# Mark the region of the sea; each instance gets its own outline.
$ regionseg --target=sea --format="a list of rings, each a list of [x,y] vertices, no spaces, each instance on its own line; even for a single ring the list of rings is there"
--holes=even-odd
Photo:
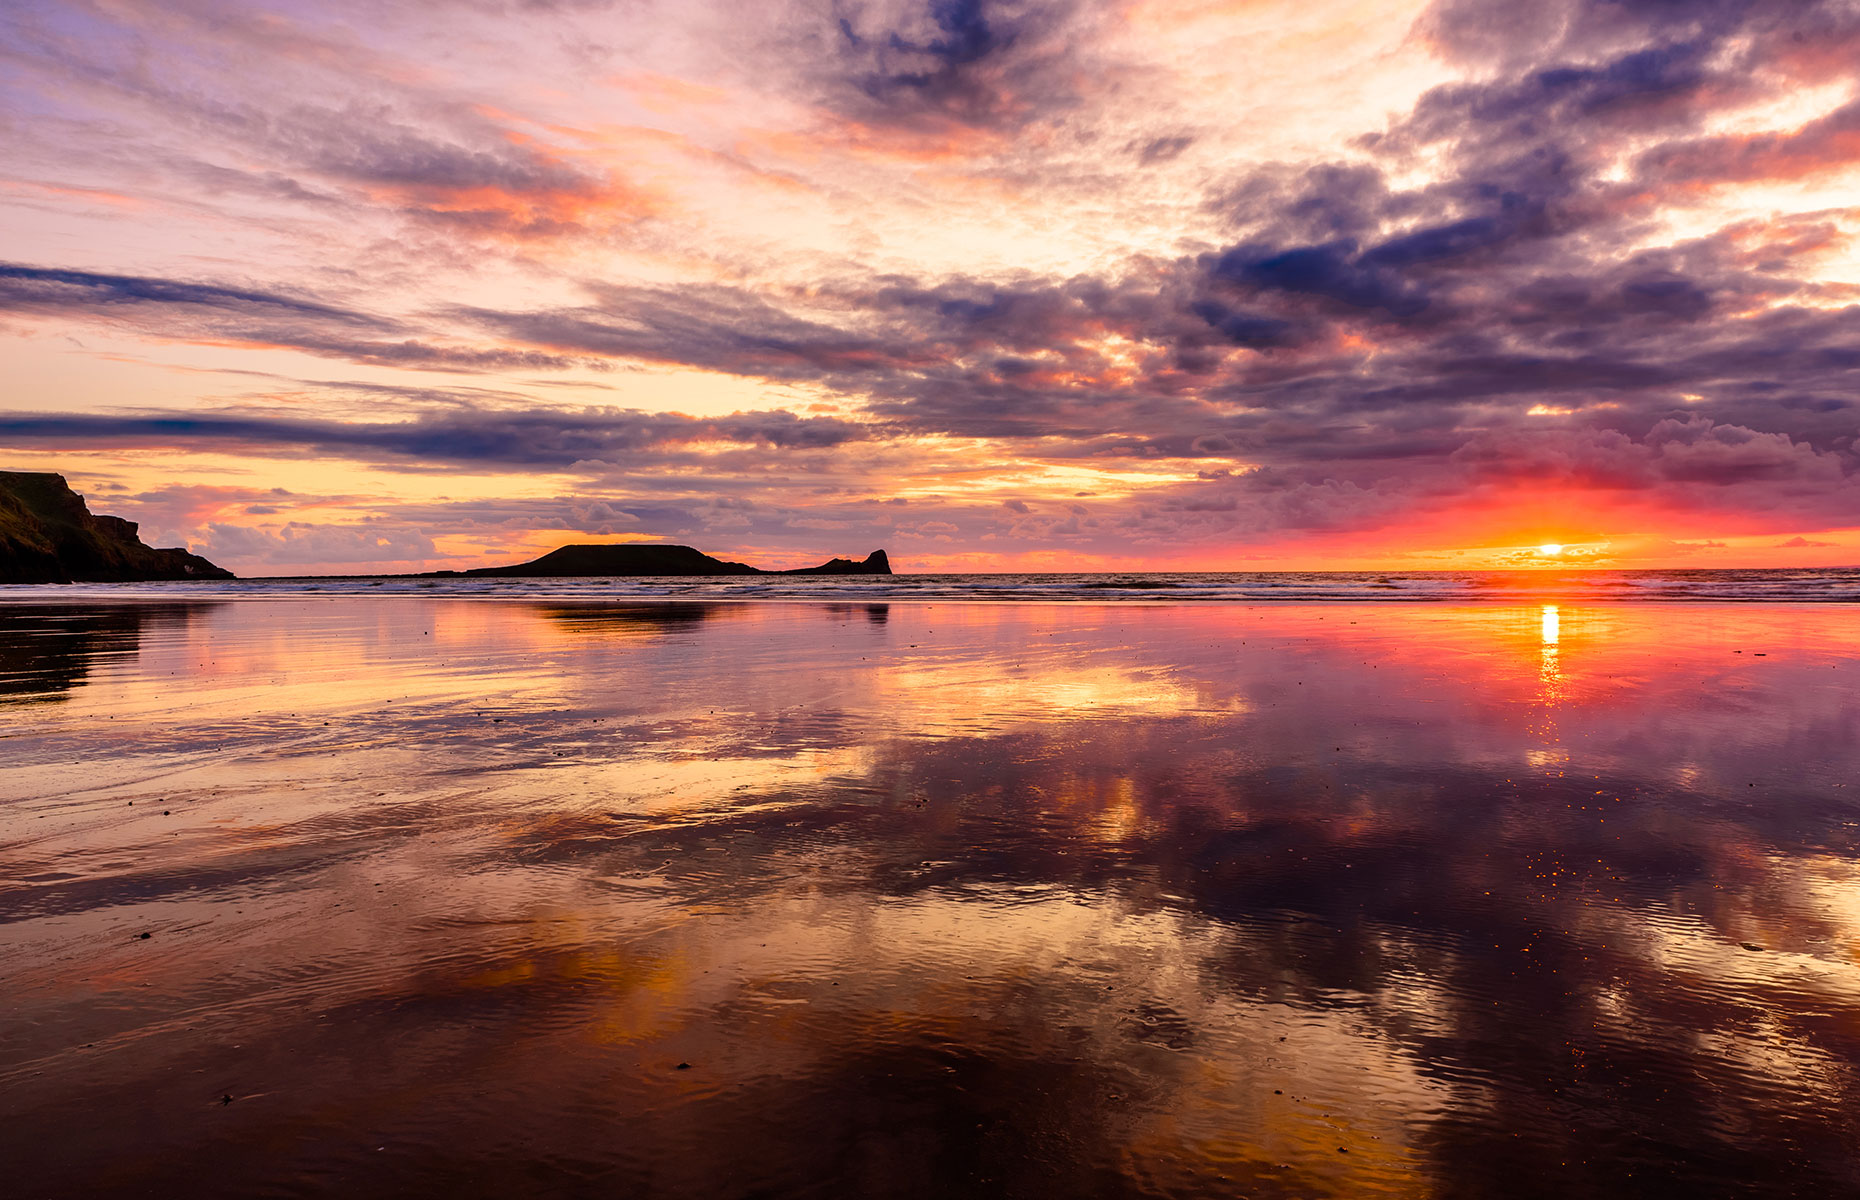
[[[0,599],[157,598],[197,595],[227,598],[405,594],[545,601],[610,600],[971,601],[1114,602],[1263,602],[1610,603],[1634,601],[1848,603],[1860,601],[1860,567],[1843,568],[1712,570],[1519,570],[1384,572],[1155,572],[918,574],[826,576],[620,577],[532,579],[396,576],[257,578],[238,581],[14,587],[0,593]]]

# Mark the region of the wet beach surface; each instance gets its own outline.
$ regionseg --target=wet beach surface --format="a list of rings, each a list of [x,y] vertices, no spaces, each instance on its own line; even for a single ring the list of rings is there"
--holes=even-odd
[[[1844,605],[1163,605],[894,603],[544,604],[402,596],[0,605],[0,1151],[10,1195],[1309,1196],[1828,1196],[1860,1193],[1860,614]]]

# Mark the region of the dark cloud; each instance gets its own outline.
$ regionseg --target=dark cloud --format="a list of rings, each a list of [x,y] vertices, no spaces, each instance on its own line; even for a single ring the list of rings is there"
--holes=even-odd
[[[1770,481],[1838,489],[1851,466],[1841,455],[1819,452],[1780,433],[1765,433],[1696,417],[1663,419],[1638,438],[1610,429],[1582,429],[1537,433],[1483,433],[1454,453],[1455,460],[1480,473],[1507,479],[1533,478],[1605,489],[1640,489],[1664,483],[1726,485]]]
[[[465,192],[488,188],[509,195],[591,193],[598,190],[598,181],[563,164],[540,156],[535,150],[510,144],[473,146],[438,139],[431,134],[394,121],[391,110],[378,109],[306,114],[293,126],[279,131],[280,140],[297,144],[297,157],[329,176],[365,184],[419,190]]]
[[[1289,321],[1275,317],[1264,317],[1234,309],[1215,299],[1201,299],[1190,304],[1190,310],[1234,345],[1259,349],[1288,346],[1296,343],[1296,327]]]
[[[1744,39],[1746,52],[1771,39],[1826,29],[1830,21],[1852,16],[1851,6],[1819,0],[1547,0],[1524,8],[1498,0],[1438,0],[1416,27],[1439,50],[1472,66],[1515,71],[1522,66],[1613,59],[1651,47],[1723,44],[1733,38]]]
[[[849,372],[907,368],[929,361],[928,353],[870,333],[792,314],[768,299],[746,290],[718,285],[655,288],[593,285],[600,302],[587,308],[547,311],[511,312],[461,307],[452,315],[502,338],[552,348],[567,353],[689,365],[772,378],[810,378]]]
[[[1431,302],[1423,289],[1375,260],[1374,254],[1362,254],[1352,241],[1280,249],[1253,245],[1237,247],[1219,256],[1209,271],[1214,280],[1234,283],[1259,293],[1276,291],[1320,297],[1355,308],[1380,309],[1395,317],[1415,317]]]
[[[111,322],[155,338],[225,342],[258,347],[283,347],[362,364],[470,372],[512,369],[555,370],[604,364],[526,348],[447,344],[436,331],[415,329],[406,322],[284,293],[210,283],[0,263],[0,311],[40,317],[73,317]]]
[[[1658,179],[1670,186],[1707,185],[1758,180],[1791,180],[1852,164],[1860,157],[1860,100],[1789,132],[1711,136],[1669,141],[1645,151],[1635,161],[1635,170],[1641,178]]]
[[[551,468],[626,460],[696,443],[722,442],[795,450],[827,448],[870,436],[868,427],[830,418],[802,418],[786,412],[740,413],[709,419],[613,410],[480,411],[454,408],[402,422],[373,424],[255,416],[197,414],[132,416],[28,414],[0,414],[0,438],[15,444],[90,445],[198,445],[220,441],[263,452],[312,451],[373,458]]]
[[[834,5],[834,27],[819,67],[824,102],[833,110],[862,124],[922,132],[958,129],[1011,129],[1072,102],[1075,96],[1064,71],[1065,31],[1073,16],[1071,5],[1043,0],[852,0]]]
[[[1137,147],[1137,155],[1139,162],[1146,166],[1171,160],[1179,156],[1197,140],[1193,136],[1177,135],[1152,138]]]
[[[150,305],[205,309],[246,316],[308,318],[340,325],[373,329],[392,329],[392,323],[364,313],[278,293],[159,278],[27,266],[0,262],[0,311],[67,312],[78,310],[104,311]]]

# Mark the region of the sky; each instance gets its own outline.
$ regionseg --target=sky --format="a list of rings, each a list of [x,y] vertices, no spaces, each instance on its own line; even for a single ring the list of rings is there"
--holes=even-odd
[[[1409,569],[1509,566],[1818,566],[1860,562],[1860,5],[1787,0],[778,0],[752,5],[701,0],[11,0],[0,8],[0,469],[61,471],[99,510],[140,521],[151,545],[184,545],[243,575],[399,571],[517,562],[569,541],[667,541],[770,567],[886,548],[898,570]]]

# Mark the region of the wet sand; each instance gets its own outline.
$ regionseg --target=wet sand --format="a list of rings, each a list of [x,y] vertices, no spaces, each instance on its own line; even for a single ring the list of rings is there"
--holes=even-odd
[[[1428,605],[753,604],[610,606],[348,597],[0,607],[0,1151],[10,1195],[1308,1196],[1828,1196],[1860,1189],[1860,612],[1833,605],[1432,606]]]

